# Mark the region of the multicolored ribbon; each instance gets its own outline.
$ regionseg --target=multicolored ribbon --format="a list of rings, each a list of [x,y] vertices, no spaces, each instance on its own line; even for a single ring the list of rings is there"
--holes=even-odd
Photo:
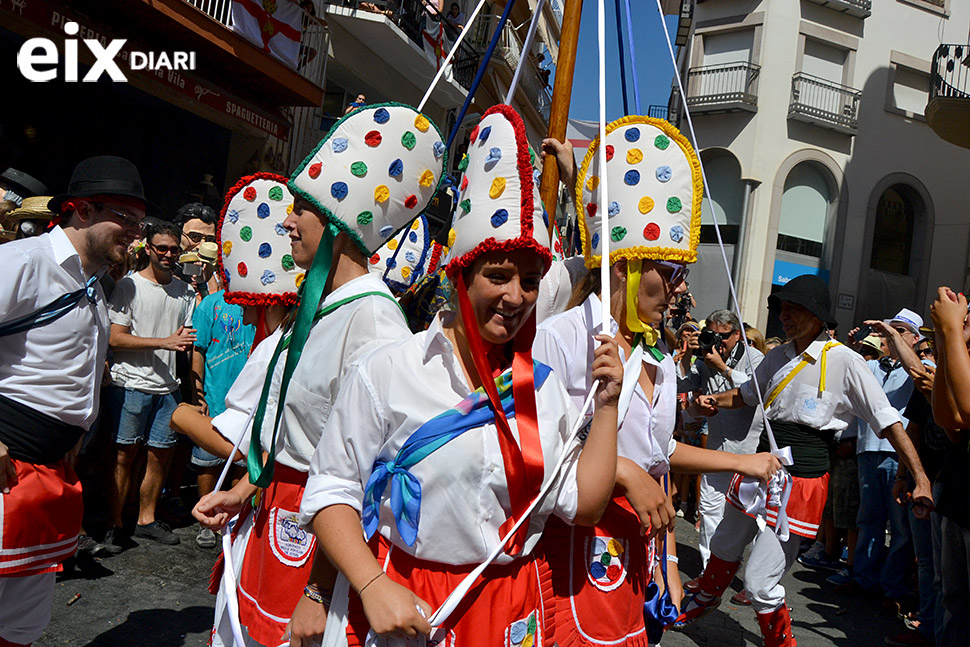
[[[454,407],[429,420],[410,436],[391,461],[376,461],[365,488],[362,511],[363,528],[368,539],[376,532],[379,524],[380,508],[388,483],[391,483],[390,504],[399,534],[410,547],[416,540],[420,518],[421,485],[410,469],[449,442],[466,432],[496,421],[486,389],[481,387],[470,394]],[[516,416],[512,384],[512,368],[493,379],[507,420]],[[539,390],[551,371],[551,367],[533,360],[534,389]]]

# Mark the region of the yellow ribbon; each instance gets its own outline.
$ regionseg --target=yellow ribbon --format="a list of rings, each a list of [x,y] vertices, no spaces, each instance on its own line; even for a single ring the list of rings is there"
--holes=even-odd
[[[777,397],[802,369],[809,364],[812,359],[807,353],[803,353],[801,362],[777,385],[772,390],[766,399],[764,403],[766,410]],[[819,393],[825,392],[826,380],[826,355],[828,350],[840,344],[834,341],[829,341],[823,348],[820,354],[820,370]]]
[[[642,334],[644,342],[649,346],[656,346],[659,339],[659,332],[652,326],[643,322],[639,318],[637,310],[637,298],[642,270],[642,259],[627,259],[626,322],[629,331]]]

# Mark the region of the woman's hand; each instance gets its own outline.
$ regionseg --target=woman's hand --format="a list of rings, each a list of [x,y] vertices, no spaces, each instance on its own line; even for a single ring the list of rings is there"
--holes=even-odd
[[[620,359],[618,346],[613,336],[601,334],[594,336],[596,340],[601,342],[600,346],[595,349],[592,367],[592,378],[594,382],[599,381],[596,398],[596,407],[617,406],[623,380],[623,366]]]
[[[739,461],[737,472],[743,476],[757,478],[766,483],[772,478],[777,471],[781,469],[781,464],[777,458],[769,453],[764,452],[751,455],[738,455]]]
[[[660,484],[640,466],[626,458],[618,457],[616,483],[625,490],[625,496],[640,519],[640,534],[650,541],[662,532],[667,532],[674,529],[677,514]]]
[[[963,332],[964,326],[967,316],[967,300],[964,295],[955,293],[947,287],[941,285],[938,289],[938,297],[931,306],[931,315],[936,327],[946,333]]]
[[[302,595],[297,603],[283,636],[283,641],[289,640],[290,647],[307,647],[320,644],[320,639],[323,635],[326,626],[327,616],[327,609],[325,605],[314,601]]]
[[[245,502],[242,496],[230,490],[213,492],[204,496],[195,506],[192,511],[192,515],[204,527],[217,531],[222,529],[228,522],[232,518],[238,514]]]
[[[433,613],[430,605],[405,587],[395,582],[385,575],[379,575],[377,579],[365,586],[360,595],[365,614],[373,631],[378,634],[394,634],[414,638],[420,634],[430,635],[431,627],[427,619]]]
[[[541,150],[541,154],[543,162],[547,154],[551,154],[555,156],[559,169],[560,181],[568,188],[571,198],[574,191],[576,182],[577,170],[572,144],[568,139],[563,142],[553,138],[547,138],[542,141]]]

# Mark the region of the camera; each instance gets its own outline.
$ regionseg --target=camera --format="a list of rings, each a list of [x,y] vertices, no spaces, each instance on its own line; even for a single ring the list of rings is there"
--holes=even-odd
[[[679,329],[688,318],[689,312],[691,305],[691,297],[690,293],[685,293],[678,297],[674,305],[669,312],[670,316],[671,326],[675,331]]]
[[[710,353],[721,346],[722,340],[719,334],[708,329],[705,329],[699,333],[698,340],[699,347],[697,351],[697,355],[702,357]]]
[[[203,268],[201,264],[192,262],[182,264],[182,271],[184,276],[189,277],[193,277],[202,276],[203,272]]]

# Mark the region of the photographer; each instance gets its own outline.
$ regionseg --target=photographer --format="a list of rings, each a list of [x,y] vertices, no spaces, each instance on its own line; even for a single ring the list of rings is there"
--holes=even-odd
[[[764,357],[760,351],[741,342],[741,323],[735,313],[728,310],[716,310],[708,316],[704,330],[700,332],[685,330],[684,335],[688,350],[681,360],[679,370],[678,391],[682,393],[699,391],[701,395],[708,395],[733,389],[748,381]],[[751,454],[755,452],[763,425],[762,416],[754,416],[755,409],[751,407],[723,411],[717,416],[708,418],[707,448],[739,454]],[[710,540],[722,518],[726,494],[732,475],[719,473],[702,475],[699,508],[701,516],[699,548],[705,566],[710,556]]]

